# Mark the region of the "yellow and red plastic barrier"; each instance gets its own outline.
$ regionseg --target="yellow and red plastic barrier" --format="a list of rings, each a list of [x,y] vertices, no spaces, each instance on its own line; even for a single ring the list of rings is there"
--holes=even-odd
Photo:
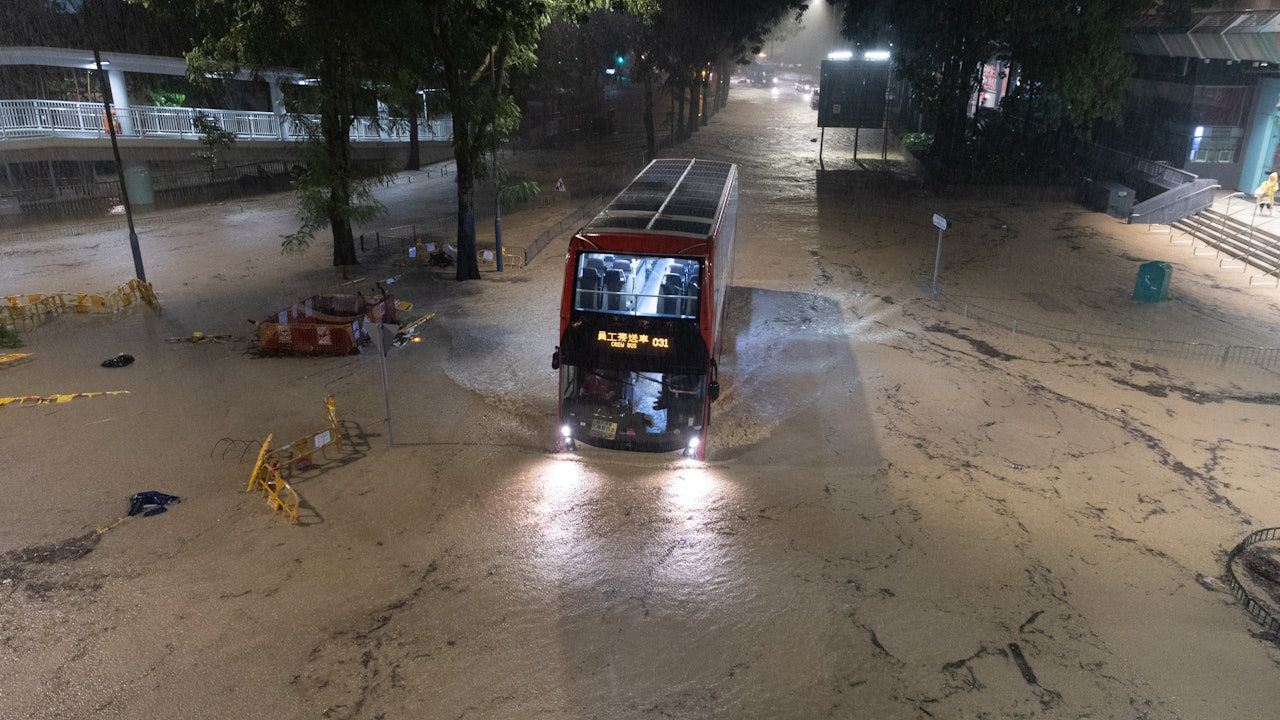
[[[133,279],[113,290],[102,294],[61,292],[49,294],[35,293],[2,296],[4,301],[0,318],[0,323],[10,325],[20,330],[29,330],[58,315],[69,313],[116,313],[142,302],[158,310],[159,304],[152,284],[137,279]]]

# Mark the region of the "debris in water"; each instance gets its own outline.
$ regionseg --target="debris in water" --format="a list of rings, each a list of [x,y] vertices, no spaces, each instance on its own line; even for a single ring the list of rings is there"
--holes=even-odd
[[[1044,612],[1044,610],[1037,610],[1031,614],[1028,618],[1019,628],[1019,632],[1025,632]]]
[[[100,366],[108,368],[118,368],[128,366],[136,360],[133,356],[125,353],[121,353],[102,362]]]
[[[1223,591],[1225,588],[1222,582],[1216,578],[1200,574],[1196,574],[1196,579],[1202,586],[1211,591]]]
[[[1008,648],[1015,663],[1018,667],[1025,681],[1031,685],[1038,685],[1038,679],[1029,665],[1020,647],[1017,643],[1009,643]]]
[[[141,514],[144,518],[166,512],[168,504],[181,502],[179,497],[155,491],[137,492],[129,498],[128,516],[133,516]]]

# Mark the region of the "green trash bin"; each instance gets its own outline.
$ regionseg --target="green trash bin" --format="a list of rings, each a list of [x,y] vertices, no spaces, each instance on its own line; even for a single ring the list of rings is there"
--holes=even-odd
[[[152,178],[149,168],[144,165],[133,165],[123,168],[124,180],[131,204],[136,207],[155,205],[155,199]]]
[[[1159,302],[1167,300],[1172,268],[1168,262],[1152,261],[1140,264],[1132,297],[1141,302]]]

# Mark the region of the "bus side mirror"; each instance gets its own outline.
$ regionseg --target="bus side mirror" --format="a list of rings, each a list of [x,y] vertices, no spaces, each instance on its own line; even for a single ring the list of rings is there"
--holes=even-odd
[[[559,349],[553,352],[551,360],[551,365],[553,370],[559,370],[561,362]]]
[[[720,392],[720,387],[718,381],[714,380],[708,384],[708,393],[711,400],[714,401],[718,399]]]

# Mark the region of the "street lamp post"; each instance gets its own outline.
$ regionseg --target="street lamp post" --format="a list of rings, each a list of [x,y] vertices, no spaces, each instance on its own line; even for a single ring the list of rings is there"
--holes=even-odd
[[[496,271],[500,273],[504,270],[501,206],[501,182],[498,165],[499,141],[495,120],[492,126],[493,136],[493,164],[495,196],[494,200],[495,216],[494,222]],[[492,63],[491,68],[495,100],[498,96],[500,89],[500,80],[496,73],[496,63]]]
[[[125,210],[129,234],[129,238],[135,270],[135,274],[138,280],[146,282],[145,274],[138,237],[135,228],[120,154],[112,109],[114,102],[109,81],[104,70],[99,50],[95,47],[93,54],[103,94],[104,118],[110,137],[120,190],[121,197]]]

